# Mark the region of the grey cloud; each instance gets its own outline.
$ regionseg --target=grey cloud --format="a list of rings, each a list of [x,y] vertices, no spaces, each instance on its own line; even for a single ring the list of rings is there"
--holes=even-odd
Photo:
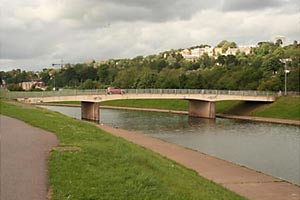
[[[61,15],[65,19],[76,21],[80,24],[77,25],[93,25],[118,22],[135,21],[163,22],[178,19],[188,19],[194,14],[200,11],[200,10],[212,7],[214,5],[210,2],[203,2],[196,0],[187,0],[183,1],[165,0],[163,1],[157,0],[148,1],[144,0],[128,0],[130,1],[112,0],[110,1],[106,0],[98,1],[94,0],[90,1],[82,0],[65,0]]]
[[[214,45],[224,39],[235,41],[239,44],[255,44],[260,41],[273,39],[277,35],[284,35],[291,40],[300,40],[299,23],[299,13],[290,11],[299,4],[298,0],[251,0],[247,1],[229,0],[220,0],[210,1],[188,0],[91,0],[18,0],[14,1],[8,0],[1,0],[9,3],[0,19],[1,54],[0,67],[22,66],[28,69],[42,69],[41,66],[49,65],[53,62],[59,62],[62,58],[65,62],[76,63],[92,59],[99,60],[105,60],[111,58],[125,58],[158,53],[165,50],[183,48],[199,44],[209,44]],[[29,9],[24,13],[23,6]],[[30,12],[32,7],[34,12]]]
[[[51,52],[55,51],[57,42],[62,41],[65,34],[64,30],[57,26],[53,23],[48,23],[44,24],[39,22],[33,22],[27,25],[23,25],[18,29],[14,26],[9,29],[0,29],[1,47],[3,49],[1,53],[1,59],[24,59],[41,56],[46,54],[50,54]],[[6,28],[10,27],[7,23]]]
[[[241,0],[223,0],[222,3],[222,10],[225,11],[232,11],[259,10],[269,8],[273,8],[286,5],[292,5],[296,6],[298,4],[297,0],[245,0],[247,1]]]

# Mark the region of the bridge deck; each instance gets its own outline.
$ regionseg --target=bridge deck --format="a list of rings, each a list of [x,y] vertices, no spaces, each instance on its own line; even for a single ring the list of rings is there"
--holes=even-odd
[[[88,95],[66,96],[41,97],[23,98],[18,98],[19,101],[23,101],[29,103],[51,102],[70,101],[80,101],[99,102],[112,100],[125,99],[174,99],[193,100],[197,100],[213,102],[219,101],[232,100],[252,101],[269,102],[275,102],[275,96],[252,96],[230,95],[223,95],[201,94],[135,94],[113,95],[109,95],[103,94],[101,95]]]

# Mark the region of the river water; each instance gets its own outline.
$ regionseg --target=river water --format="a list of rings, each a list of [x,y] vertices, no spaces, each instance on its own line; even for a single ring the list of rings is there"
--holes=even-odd
[[[137,132],[169,142],[173,143],[205,153],[220,158],[273,176],[295,184],[300,185],[300,130],[298,126],[294,126],[275,124],[253,122],[225,119],[208,120],[206,119],[192,118],[185,115],[162,113],[155,113],[136,111],[100,109],[100,123],[111,126]],[[81,119],[81,111],[79,107],[42,106],[42,107],[59,112],[71,117]]]

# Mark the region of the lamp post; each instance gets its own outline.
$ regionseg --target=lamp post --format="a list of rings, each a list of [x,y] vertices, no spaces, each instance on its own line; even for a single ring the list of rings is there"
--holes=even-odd
[[[52,66],[58,66],[56,65],[61,66],[61,70],[62,69],[64,65],[63,59],[62,61],[61,59],[61,64],[59,64],[53,63]],[[54,90],[56,90],[55,76],[54,74],[53,78],[54,76]]]
[[[49,74],[50,78],[50,80],[53,80],[54,85],[53,83],[54,86],[53,91],[57,90],[56,89],[55,76],[54,74]]]
[[[55,64],[57,63],[52,64],[52,66],[57,66],[55,65],[61,66],[62,69],[64,65],[64,61],[62,59],[60,64]]]
[[[285,79],[285,89],[284,94],[286,97],[287,93],[287,74],[290,72],[287,68],[287,62],[291,62],[292,61],[289,57],[289,59],[280,59],[281,62],[284,63],[284,67]]]

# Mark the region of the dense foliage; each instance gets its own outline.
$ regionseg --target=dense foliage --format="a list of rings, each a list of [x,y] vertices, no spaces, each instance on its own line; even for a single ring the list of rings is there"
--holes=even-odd
[[[279,60],[289,58],[293,61],[286,63],[289,69],[287,85],[289,91],[299,91],[300,45],[295,41],[292,45],[283,46],[279,43],[265,42],[260,42],[252,51],[249,55],[239,52],[235,55],[211,57],[205,54],[194,62],[186,61],[179,52],[179,50],[172,50],[160,53],[159,55],[139,56],[132,59],[113,59],[100,63],[93,62],[89,63],[70,65],[66,65],[61,69],[45,69],[41,72],[36,73],[17,70],[6,72],[0,72],[1,78],[8,84],[16,84],[20,82],[39,79],[46,83],[51,90],[53,87],[66,88],[75,88],[86,89],[105,88],[108,86],[113,86],[121,88],[183,88],[196,89],[200,88],[207,89],[254,90],[268,90],[275,91],[284,90],[284,63]],[[235,42],[229,42],[223,41],[217,46],[223,48],[236,47]],[[200,45],[199,47],[204,46],[208,45]]]

